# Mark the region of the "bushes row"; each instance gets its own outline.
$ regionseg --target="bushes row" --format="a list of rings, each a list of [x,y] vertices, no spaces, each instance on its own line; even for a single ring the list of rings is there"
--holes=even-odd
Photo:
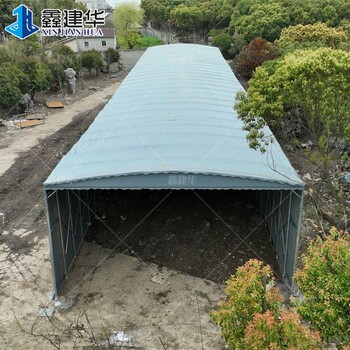
[[[283,302],[283,297],[275,286],[272,272],[270,268],[258,260],[251,260],[237,270],[236,274],[229,279],[225,290],[226,300],[220,304],[219,310],[211,312],[211,316],[215,323],[220,326],[222,334],[230,349],[237,350],[249,349],[262,350],[271,350],[296,349],[301,350],[322,349],[323,342],[335,341],[343,349],[350,349],[350,235],[333,228],[326,240],[319,239],[309,245],[307,253],[303,255],[304,267],[296,272],[295,279],[302,294],[302,299],[291,299],[291,306],[286,306]]]

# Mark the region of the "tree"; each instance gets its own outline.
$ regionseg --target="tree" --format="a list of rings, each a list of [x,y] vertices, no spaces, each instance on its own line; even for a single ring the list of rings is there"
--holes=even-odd
[[[247,92],[241,92],[237,94],[235,108],[244,124],[244,130],[248,131],[247,138],[251,147],[266,152],[271,139],[270,131],[264,127],[268,125],[281,135],[286,128],[285,123],[286,119],[297,116],[301,119],[308,136],[317,146],[317,154],[318,160],[323,166],[323,176],[334,196],[343,205],[347,205],[341,195],[337,194],[330,178],[329,167],[330,156],[335,147],[336,141],[344,138],[350,142],[350,101],[349,97],[350,81],[350,53],[340,50],[335,50],[328,48],[321,48],[313,51],[305,50],[299,50],[270,65],[257,68],[255,74],[251,80]],[[293,135],[288,135],[289,140]]]
[[[119,53],[116,49],[110,48],[109,48],[103,53],[106,64],[107,69],[107,73],[108,73],[110,68],[110,64],[118,62],[120,58],[120,54]]]
[[[155,0],[141,0],[141,7],[144,11],[145,20],[149,22],[151,22],[153,28],[155,28],[159,29],[166,26],[168,18],[168,12],[167,7],[161,2],[163,1]]]
[[[32,99],[34,99],[35,92],[38,90],[43,90],[47,88],[50,84],[52,80],[51,70],[42,62],[38,59],[33,57],[28,57],[18,62],[18,66],[29,78],[29,85],[31,91]]]
[[[252,77],[253,73],[257,67],[261,66],[264,62],[276,59],[280,55],[276,47],[272,44],[268,42],[265,39],[257,38],[251,41],[239,54],[236,59],[238,73],[239,73],[246,78],[250,79]]]
[[[330,230],[330,235],[324,240],[318,239],[310,244],[308,248],[307,253],[302,256],[304,266],[295,273],[295,279],[303,296],[302,302],[297,302],[298,311],[305,320],[312,322],[321,333],[325,340],[330,341],[336,339],[341,346],[350,345],[350,314],[349,310],[350,304],[350,237],[348,232],[339,231],[334,227]]]
[[[232,42],[232,38],[230,34],[226,33],[222,33],[212,38],[212,46],[218,47],[223,54],[227,54],[228,51],[231,47]]]
[[[61,44],[54,47],[52,51],[52,60],[63,68],[63,69],[72,68],[76,71],[80,70],[79,69],[79,64],[78,60],[77,55],[72,49],[65,45]]]
[[[17,0],[8,0],[6,1],[1,1],[0,4],[0,32],[5,29],[5,27],[9,25],[14,22],[15,17],[13,17],[12,12],[16,7],[20,5],[21,2]]]
[[[170,20],[172,24],[176,29],[178,31],[184,33],[188,35],[190,31],[193,31],[201,26],[203,15],[201,11],[198,6],[193,6],[179,5],[171,11],[170,16]]]
[[[100,53],[98,51],[94,50],[87,50],[82,53],[80,57],[82,67],[87,68],[90,74],[91,74],[92,69],[95,69],[97,77],[99,72],[103,67],[103,60]]]
[[[138,28],[143,21],[143,10],[135,3],[122,3],[116,7],[113,13],[113,21],[117,31],[118,41],[123,41],[129,46],[127,47],[131,49],[136,45],[140,38],[140,36],[137,31]]]
[[[0,65],[4,63],[9,62],[11,59],[10,53],[7,47],[8,46],[3,45],[1,46],[0,47]]]
[[[296,49],[309,48],[325,47],[338,48],[348,40],[346,32],[344,30],[337,28],[330,28],[324,23],[317,23],[313,24],[291,26],[283,29],[280,38],[275,44],[285,52],[290,52],[296,50]]]
[[[28,85],[29,81],[29,77],[21,70],[12,63],[5,63],[0,66],[0,106],[6,108],[10,107],[14,105],[22,99],[23,93],[27,92]]]
[[[263,38],[271,42],[279,38],[282,29],[289,25],[290,21],[288,13],[286,9],[282,7],[282,5],[276,2],[277,3],[270,3],[256,4],[251,7],[247,15],[241,15],[239,12],[235,11],[230,22],[230,32],[231,34],[235,33],[242,34],[245,40],[248,42],[257,37]]]

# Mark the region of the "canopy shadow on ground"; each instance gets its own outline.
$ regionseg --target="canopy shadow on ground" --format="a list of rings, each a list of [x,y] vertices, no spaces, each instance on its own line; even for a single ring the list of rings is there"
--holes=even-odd
[[[255,192],[246,190],[179,190],[175,191],[163,190],[106,190],[100,192],[96,205],[97,215],[87,233],[86,240],[118,252],[134,256],[145,262],[150,262],[160,265],[198,277],[211,280],[218,283],[222,283],[242,265],[251,258],[259,259],[270,265],[277,275],[281,275],[266,225],[260,212]]]

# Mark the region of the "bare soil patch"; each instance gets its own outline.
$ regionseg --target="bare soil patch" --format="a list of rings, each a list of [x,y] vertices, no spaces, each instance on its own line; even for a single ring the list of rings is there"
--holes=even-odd
[[[143,190],[139,191],[102,191],[101,196],[102,200],[97,205],[99,218],[94,221],[86,239],[91,242],[99,244],[103,247],[134,256],[144,261],[151,262],[198,277],[209,279],[218,283],[223,283],[240,266],[251,258],[260,259],[271,266],[278,277],[280,275],[274,251],[256,201],[254,192],[229,190],[221,191],[210,190],[206,191],[168,191],[164,190],[158,191]]]

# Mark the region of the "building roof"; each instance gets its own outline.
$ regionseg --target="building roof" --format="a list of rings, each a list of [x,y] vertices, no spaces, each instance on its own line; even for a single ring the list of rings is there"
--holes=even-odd
[[[217,48],[198,45],[177,44],[156,47],[148,49],[86,132],[56,167],[44,184],[47,189],[134,188],[201,188],[283,189],[303,188],[303,184],[277,142],[273,143],[265,154],[250,149],[246,137],[246,132],[242,130],[242,124],[233,108],[235,94],[243,88]]]
[[[102,31],[103,35],[104,36],[84,36],[84,35],[76,37],[78,39],[84,38],[93,39],[110,38],[115,38],[116,34],[115,33],[115,29],[113,28],[107,28],[99,27],[98,29]]]

